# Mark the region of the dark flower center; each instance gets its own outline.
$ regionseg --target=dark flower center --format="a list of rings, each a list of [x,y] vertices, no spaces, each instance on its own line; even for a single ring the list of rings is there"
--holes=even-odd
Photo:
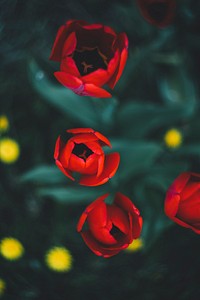
[[[97,47],[93,48],[89,48],[81,50],[75,50],[72,56],[81,75],[82,76],[89,74],[100,68],[106,70],[107,68],[107,58],[101,53]]]
[[[123,232],[122,233],[120,229],[113,224],[111,231],[110,229],[110,234],[117,240],[122,239],[120,238],[124,237],[124,233]]]
[[[167,3],[161,3],[157,2],[159,3],[154,3],[149,5],[148,8],[149,15],[155,20],[158,22],[161,22],[165,17],[167,13],[167,9],[168,7]]]
[[[72,152],[74,154],[80,158],[81,158],[85,161],[86,161],[88,157],[92,154],[94,153],[86,146],[86,145],[82,143],[78,144],[75,143],[75,146]]]

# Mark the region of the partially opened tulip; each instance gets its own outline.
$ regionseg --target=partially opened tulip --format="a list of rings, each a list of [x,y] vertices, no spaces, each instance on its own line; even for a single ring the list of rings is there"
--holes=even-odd
[[[174,17],[176,5],[176,0],[137,0],[138,5],[142,15],[148,22],[160,28],[163,28],[169,25],[172,21]]]
[[[128,197],[120,193],[117,193],[112,204],[106,204],[105,201],[109,194],[105,194],[97,199],[86,208],[79,220],[77,227],[77,231],[80,232],[84,240],[87,245],[96,255],[101,256],[107,258],[117,254],[122,250],[126,248],[136,239],[140,236],[142,228],[142,218],[139,211],[131,201]]]
[[[67,130],[65,136],[59,136],[56,143],[54,155],[55,160],[56,164],[61,171],[68,177],[74,181],[73,172],[79,173],[81,175],[79,183],[82,185],[90,186],[94,186],[101,185],[107,182],[110,178],[114,176],[118,168],[120,159],[119,153],[116,152],[108,154],[104,154],[103,147],[107,146],[111,147],[110,141],[104,136],[100,133],[90,128],[78,128]]]
[[[84,21],[74,20],[70,20],[60,27],[57,34],[50,57],[51,60],[60,62],[60,71],[55,72],[54,75],[61,84],[70,89],[75,93],[79,95],[106,98],[111,96],[111,94],[101,87],[106,84],[113,89],[119,79],[120,78],[127,60],[128,48],[128,40],[126,34],[124,33],[117,34],[112,28],[99,24],[89,24]]]
[[[198,234],[200,234],[200,174],[193,173],[189,172],[184,172],[178,176],[169,188],[166,195],[165,204],[165,212],[168,217],[178,224],[184,227],[191,229]]]

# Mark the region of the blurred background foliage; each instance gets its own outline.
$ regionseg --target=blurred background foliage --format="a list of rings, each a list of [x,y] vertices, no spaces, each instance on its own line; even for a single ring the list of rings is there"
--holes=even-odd
[[[6,139],[11,139],[19,145],[20,153],[19,157],[14,154],[12,162],[8,163],[1,156],[0,211],[0,238],[13,237],[20,241],[24,248],[24,256],[15,261],[10,261],[0,255],[0,297],[7,299],[46,299],[50,300],[77,299],[115,299],[119,300],[130,297],[141,300],[168,299],[187,300],[198,299],[200,295],[199,262],[200,239],[191,231],[172,224],[163,213],[163,206],[166,190],[179,173],[188,170],[200,172],[199,109],[200,48],[199,29],[200,1],[192,0],[177,0],[177,8],[173,24],[161,30],[148,24],[141,16],[135,1],[77,0],[40,1],[10,0],[0,0],[1,70],[1,87],[0,91],[1,105],[0,115],[7,118],[10,127],[0,122],[1,132],[0,147]],[[112,99],[97,99],[77,96],[60,85],[53,76],[53,72],[58,70],[58,64],[48,60],[57,30],[67,19],[83,19],[92,23],[102,23],[110,26],[119,32],[126,32],[130,42],[128,63],[123,74],[114,91]],[[130,197],[139,209],[144,220],[141,248],[124,251],[109,260],[97,257],[88,249],[76,231],[76,224],[85,206],[99,196],[107,192],[113,194],[119,191]],[[63,130],[76,127],[91,127],[101,132],[109,138],[113,146],[112,151],[120,151],[121,162],[117,173],[107,184],[94,188],[82,187],[66,178],[54,165],[53,154],[56,138]],[[72,265],[64,274],[51,270],[45,259],[46,252],[54,246],[68,248],[72,257]],[[167,139],[166,135],[173,127],[177,130],[178,138],[173,135]]]

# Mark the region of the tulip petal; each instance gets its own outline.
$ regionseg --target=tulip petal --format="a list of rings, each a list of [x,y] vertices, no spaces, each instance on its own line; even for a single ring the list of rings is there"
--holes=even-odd
[[[121,54],[120,61],[120,62],[117,69],[116,70],[114,74],[111,78],[108,83],[109,87],[113,89],[120,78],[124,69],[127,59],[128,55],[128,52],[126,48],[124,49],[123,49]]]
[[[67,132],[75,134],[80,133],[94,133],[95,131],[91,128],[77,128],[73,129],[68,129]]]
[[[57,62],[61,61],[62,56],[62,52],[63,46],[65,42],[67,34],[68,29],[67,28],[65,25],[62,25],[59,29],[56,36],[55,42],[54,42],[52,50],[50,56],[49,60],[59,61]]]
[[[94,209],[97,207],[108,197],[109,193],[107,193],[99,197],[88,206],[87,207],[81,216],[78,222],[77,227],[77,231],[79,232],[81,231],[84,224],[87,218],[89,213]]]
[[[179,225],[183,227],[192,229],[193,231],[193,226],[192,226],[189,224],[188,224],[185,222],[176,217],[171,217],[171,220],[178,224]]]
[[[134,239],[138,238],[140,236],[142,228],[142,222],[143,224],[142,218],[139,211],[129,198],[123,194],[119,192],[115,195],[114,204],[119,206],[122,209],[128,213],[129,217],[130,228],[130,232],[128,236],[128,239],[129,243]]]
[[[112,245],[117,243],[116,239],[111,235],[110,231],[112,228],[112,223],[109,219],[108,215],[107,214],[107,205],[103,202],[102,202],[97,206],[88,214],[88,218],[87,220],[90,231],[95,239],[105,245]]]
[[[121,58],[121,54],[118,48],[115,52],[114,56],[111,59],[108,64],[107,70],[109,77],[108,81],[106,82],[110,82],[110,81],[115,74],[116,70],[118,70],[119,66],[119,63]]]
[[[103,25],[101,24],[88,24],[81,27],[88,30],[92,30],[99,29],[103,28]]]
[[[109,218],[115,226],[116,227],[122,232],[125,234],[128,234],[129,230],[129,221],[128,216],[123,210],[118,207],[114,205],[110,205],[107,207],[108,215]]]
[[[96,142],[96,140],[94,141],[88,141],[84,143],[90,150],[93,150],[91,151],[98,155],[100,155],[104,154],[104,152],[101,146],[100,145],[98,139]]]
[[[141,216],[137,216],[137,217],[132,215],[132,233],[131,242],[133,238],[134,239],[137,239],[141,234],[143,222],[143,220]]]
[[[69,162],[70,157],[72,152],[75,145],[71,139],[70,139],[65,146],[62,147],[62,149],[60,149],[59,159],[61,163],[64,166],[62,167],[68,168]]]
[[[112,27],[106,26],[104,24],[103,28],[104,32],[114,36],[115,38],[117,36],[116,32],[111,28]]]
[[[169,188],[169,190],[173,193],[181,193],[181,192],[189,180],[192,173],[190,172],[184,172],[182,173],[177,177]]]
[[[197,229],[196,227],[196,223],[194,227],[192,226],[189,228],[192,229],[195,233],[200,234],[200,229]],[[198,224],[198,227],[200,227],[200,224]]]
[[[98,166],[97,177],[98,177],[102,174],[104,166],[105,157],[104,153],[103,155],[100,155],[98,159]]]
[[[65,175],[71,179],[71,180],[75,181],[75,180],[72,176],[72,175],[71,171],[64,168],[59,160],[56,160],[55,162],[57,166],[64,174]]]
[[[101,175],[98,178],[96,175],[94,176],[83,175],[81,178],[79,183],[82,185],[91,186],[95,186],[103,184],[108,181],[111,177],[113,177],[116,172],[119,165],[120,157],[118,153],[112,153],[105,156],[105,158],[104,169]]]
[[[106,145],[110,147],[111,149],[112,147],[110,141],[103,135],[100,133],[96,131],[95,133],[94,131],[95,136],[101,141],[103,145]]]
[[[189,198],[199,190],[200,190],[200,181],[199,183],[197,182],[191,182],[189,181],[184,188],[180,194],[181,200],[181,201],[185,201]]]
[[[86,83],[85,86],[84,90],[83,95],[88,96],[102,98],[109,98],[113,96],[108,92],[102,88],[99,87],[93,84]]]
[[[82,90],[84,89],[82,81],[78,78],[68,73],[62,72],[55,72],[54,74],[58,81],[66,87],[67,87],[77,92]]]
[[[115,250],[107,248],[102,247],[102,244],[97,242],[92,235],[90,231],[86,231],[81,233],[83,239],[88,247],[98,256],[103,256],[105,258],[111,257],[111,256],[115,255],[120,252],[121,249],[115,249]]]
[[[93,228],[90,224],[90,229],[91,233],[96,240],[101,243],[105,245],[105,247],[108,246],[112,245],[116,245],[117,241],[113,235],[112,236],[109,229],[105,227],[101,227],[93,226]]]
[[[58,159],[60,151],[61,137],[59,136],[56,142],[54,154],[54,159]]]
[[[79,78],[80,76],[79,70],[78,69],[73,58],[69,57],[64,58],[66,59],[62,59],[61,63],[60,68],[61,71],[72,75]]]
[[[108,80],[109,79],[109,75],[107,71],[108,70],[105,70],[101,68],[100,68],[96,70],[95,71],[90,73],[90,74],[82,76],[82,79],[84,83],[91,83],[95,85],[96,86],[100,87],[104,85]]]
[[[71,154],[69,160],[68,168],[73,172],[76,172],[81,173],[81,171],[85,169],[85,163],[83,159],[79,157],[72,153]]]
[[[91,155],[92,156],[94,156],[91,158],[91,162],[89,161],[89,163],[85,163],[89,160],[90,157],[86,160],[86,162],[81,158],[77,156],[72,153],[70,157],[69,164],[68,168],[73,172],[77,172],[81,174],[83,174],[92,175],[97,173],[98,163],[98,159],[95,154]]]
[[[65,41],[62,51],[62,58],[64,58],[69,55],[73,53],[76,48],[77,40],[75,32],[73,32],[70,34],[69,35]]]
[[[97,137],[93,134],[89,133],[83,133],[81,134],[77,134],[72,137],[71,140],[72,141],[77,144],[83,143],[83,144],[87,145],[87,143],[93,143],[93,142],[95,143],[96,142],[98,148],[97,140],[98,141]]]
[[[136,215],[137,216],[141,215],[140,214],[139,210],[136,207],[128,197],[123,194],[119,192],[118,192],[115,197],[114,201],[114,205],[115,204],[124,210],[129,213],[129,212]]]
[[[105,227],[107,224],[107,207],[104,201],[102,201],[98,203],[98,205],[92,209],[88,215],[88,219],[87,219],[89,227],[90,228],[96,227],[101,228]]]
[[[189,198],[187,200],[183,201],[181,199],[176,217],[185,222],[192,225],[192,224],[200,221],[200,191],[198,191]]]
[[[81,235],[84,241],[89,248],[98,256],[102,256],[101,247],[100,243],[97,242],[89,231],[84,231],[86,232],[81,232]]]
[[[167,192],[164,205],[164,210],[166,215],[170,218],[174,217],[177,213],[180,201],[180,195],[178,194],[173,193],[170,191],[168,192]]]

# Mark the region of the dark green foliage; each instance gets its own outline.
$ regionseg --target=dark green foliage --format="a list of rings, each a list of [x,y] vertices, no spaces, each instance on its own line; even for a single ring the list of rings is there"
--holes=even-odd
[[[186,229],[173,225],[164,214],[163,207],[166,190],[178,174],[186,170],[200,172],[199,109],[200,48],[199,29],[200,1],[191,0],[177,0],[177,8],[174,23],[166,29],[160,30],[150,25],[141,17],[135,1],[75,0],[42,1],[8,0],[0,0],[1,67],[1,113],[8,116],[11,130],[3,135],[13,137],[21,147],[20,159],[13,165],[1,164],[0,201],[0,237],[13,236],[22,242],[26,250],[24,258],[16,262],[9,262],[0,256],[0,277],[6,281],[7,289],[2,299],[15,300],[58,300],[101,299],[180,300],[199,299],[199,253],[200,241],[199,236]],[[103,23],[111,26],[119,32],[126,32],[130,42],[128,63],[122,76],[114,90],[112,99],[97,99],[78,96],[62,86],[54,79],[53,72],[59,70],[59,64],[48,60],[58,27],[69,19],[83,19],[92,23]],[[130,197],[139,209],[144,220],[143,233],[144,247],[141,252],[133,253],[123,252],[110,259],[103,259],[95,256],[87,247],[76,230],[76,224],[85,207],[99,196],[108,192],[113,195],[117,190]],[[53,153],[56,139],[64,130],[76,127],[91,127],[101,132],[110,139],[113,146],[112,151],[120,152],[121,162],[117,173],[107,184],[94,188],[80,186],[64,176],[54,164]],[[44,255],[49,248],[60,244],[70,250],[74,259],[72,271],[63,275],[55,273],[47,268],[44,261]],[[163,137],[167,130],[174,127],[183,133],[183,142],[180,148],[172,150],[165,146]]]

